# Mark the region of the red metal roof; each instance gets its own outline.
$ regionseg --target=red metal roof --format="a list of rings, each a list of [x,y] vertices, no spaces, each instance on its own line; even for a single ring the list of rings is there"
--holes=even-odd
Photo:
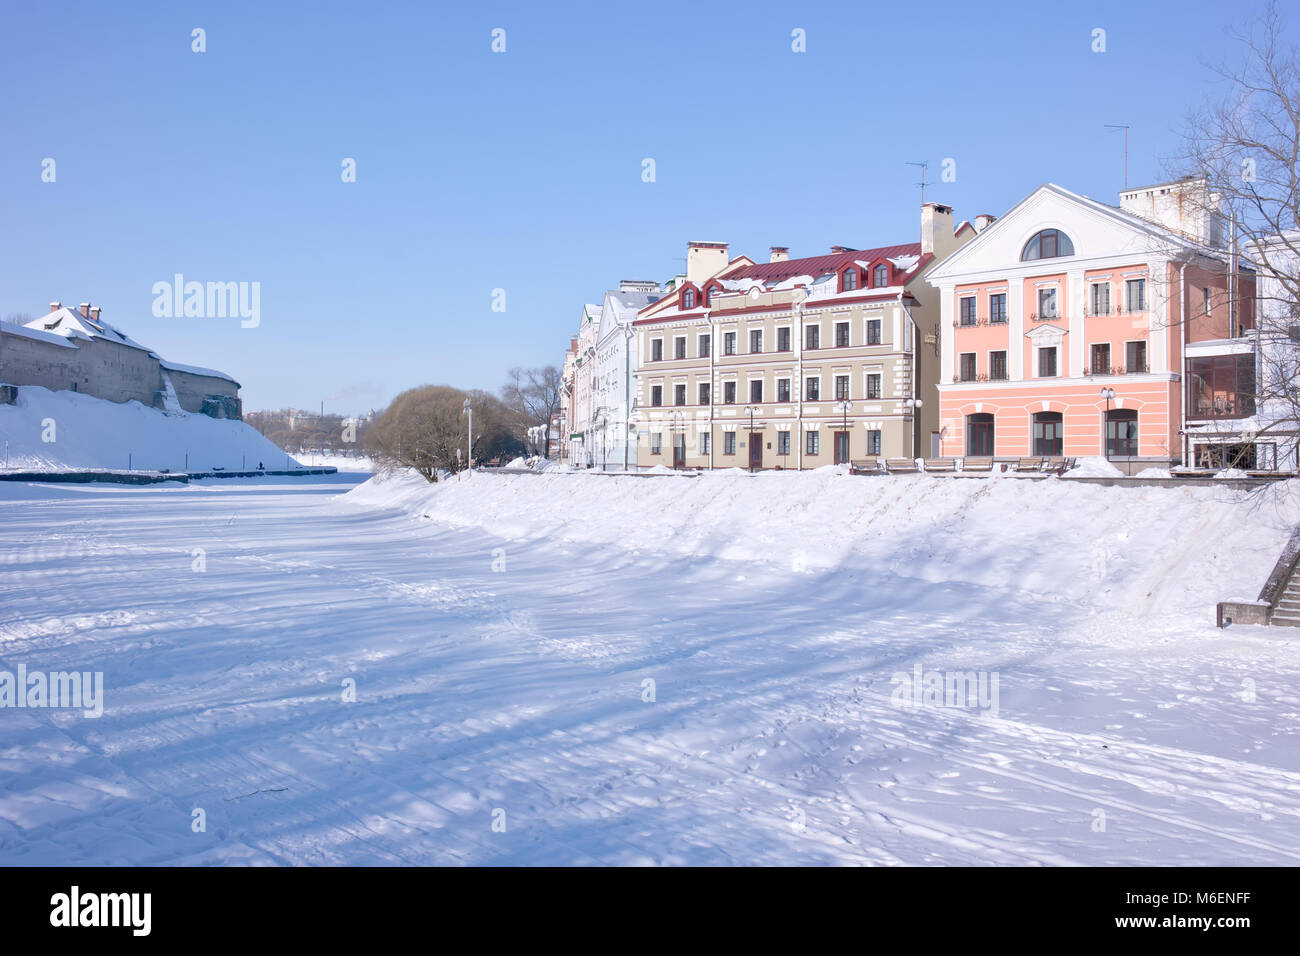
[[[814,277],[834,272],[854,261],[869,262],[881,256],[892,258],[921,255],[921,242],[904,244],[775,262],[761,263],[731,272],[724,272],[723,277],[727,279],[754,278],[765,280],[780,280],[799,275],[810,275]]]

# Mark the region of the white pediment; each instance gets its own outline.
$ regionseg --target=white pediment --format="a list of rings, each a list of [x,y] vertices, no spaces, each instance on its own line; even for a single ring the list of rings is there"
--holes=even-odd
[[[970,276],[1003,272],[1022,267],[1036,272],[1063,271],[1081,267],[1084,261],[1114,256],[1163,257],[1188,247],[1187,243],[1169,232],[1147,223],[1135,216],[1078,195],[1053,184],[1047,184],[1037,189],[968,243],[933,268],[926,278],[934,285],[967,281]],[[1039,231],[1052,228],[1062,231],[1071,239],[1075,255],[1022,263],[1021,255],[1027,242]]]
[[[1058,344],[1065,334],[1066,330],[1058,326],[1050,324],[1041,324],[1025,334],[1025,337],[1042,346],[1049,346]]]

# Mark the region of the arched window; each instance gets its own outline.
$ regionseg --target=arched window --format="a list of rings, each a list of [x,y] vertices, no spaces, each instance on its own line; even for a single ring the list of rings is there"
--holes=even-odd
[[[1066,234],[1055,229],[1045,229],[1034,235],[1026,244],[1022,253],[1021,260],[1026,261],[1075,255],[1073,243]]]
[[[1058,412],[1040,412],[1033,415],[1033,455],[1038,456],[1061,456],[1063,452],[1063,415]]]
[[[844,291],[856,290],[858,277],[857,270],[853,267],[844,272],[843,276],[842,289]]]
[[[886,287],[888,284],[888,267],[882,264],[875,267],[874,272],[874,287]]]
[[[966,456],[975,457],[988,457],[994,455],[994,416],[989,413],[976,413],[967,416],[967,429]]]
[[[694,309],[696,302],[696,297],[695,290],[689,288],[684,291],[682,299],[682,309]]]
[[[1131,457],[1138,455],[1138,416],[1135,409],[1111,409],[1106,414],[1106,457]]]

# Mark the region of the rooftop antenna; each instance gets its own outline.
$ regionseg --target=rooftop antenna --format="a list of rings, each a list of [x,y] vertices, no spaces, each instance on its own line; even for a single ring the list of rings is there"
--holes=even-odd
[[[1128,186],[1127,166],[1128,144],[1128,135],[1129,125],[1125,124],[1103,124],[1106,128],[1123,130],[1123,153],[1124,175],[1124,189],[1127,190]]]
[[[925,186],[928,185],[926,178],[926,173],[928,166],[928,162],[923,161],[919,162],[908,162],[905,164],[920,167],[921,171],[921,181],[915,184],[920,187],[921,193],[921,202],[923,206],[925,201],[924,194]]]

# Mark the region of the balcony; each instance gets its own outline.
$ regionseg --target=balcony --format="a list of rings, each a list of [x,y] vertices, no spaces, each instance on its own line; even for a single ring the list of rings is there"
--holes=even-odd
[[[1247,418],[1257,412],[1255,358],[1253,351],[1234,354],[1192,357],[1187,359],[1187,415],[1189,419],[1210,420]]]

